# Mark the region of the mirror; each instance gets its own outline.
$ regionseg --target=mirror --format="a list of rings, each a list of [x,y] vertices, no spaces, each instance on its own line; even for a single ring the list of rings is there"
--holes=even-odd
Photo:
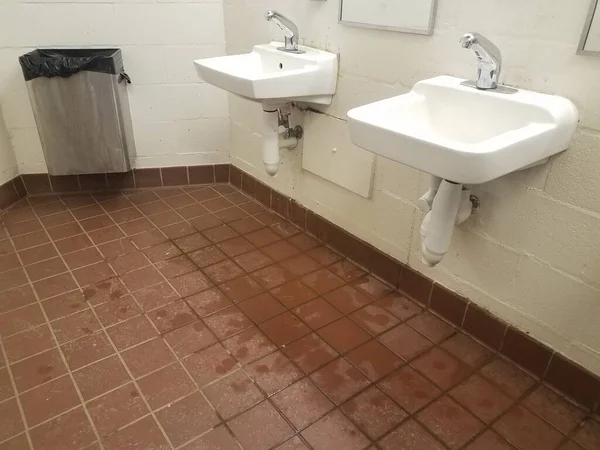
[[[340,11],[340,22],[346,25],[414,33],[428,35],[432,34],[433,30],[437,0],[341,0]]]
[[[581,38],[578,50],[578,54],[593,55],[600,55],[600,12],[598,6],[598,0],[592,0]]]

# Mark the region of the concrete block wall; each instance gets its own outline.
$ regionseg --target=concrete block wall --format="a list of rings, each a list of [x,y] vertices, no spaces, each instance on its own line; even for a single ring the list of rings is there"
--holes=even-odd
[[[227,98],[224,92],[201,82],[195,72],[192,61],[198,58],[224,54],[224,32],[222,0],[93,0],[1,0],[0,5],[0,102],[18,165],[20,173],[37,173],[46,171],[42,150],[21,71],[17,60],[18,56],[37,47],[120,47],[123,51],[125,67],[134,82],[128,88],[137,149],[136,167],[157,167],[228,162],[229,124]]]
[[[255,44],[282,39],[280,31],[263,20],[264,11],[274,7],[298,23],[303,43],[340,54],[340,76],[333,104],[306,123],[326,122],[313,127],[329,140],[327,123],[346,120],[346,112],[354,106],[407,92],[418,80],[443,74],[473,79],[476,70],[475,57],[457,43],[463,32],[476,31],[485,35],[501,48],[505,62],[501,81],[518,87],[565,96],[575,102],[582,116],[576,137],[570,149],[543,166],[510,175],[474,188],[482,204],[476,215],[455,230],[451,250],[438,268],[429,269],[420,262],[418,231],[422,216],[415,202],[426,189],[428,177],[417,170],[377,157],[372,199],[365,199],[301,169],[301,149],[284,153],[280,174],[272,180],[265,174],[261,160],[260,106],[230,95],[232,163],[366,241],[494,313],[592,371],[600,373],[600,168],[600,58],[575,55],[590,0],[555,2],[536,0],[516,3],[494,0],[439,0],[433,37],[347,27],[338,23],[339,1],[281,0],[275,5],[267,0],[223,0],[227,53],[248,52]]]
[[[0,186],[8,181],[12,180],[18,173],[17,163],[3,117],[1,109],[0,110]]]

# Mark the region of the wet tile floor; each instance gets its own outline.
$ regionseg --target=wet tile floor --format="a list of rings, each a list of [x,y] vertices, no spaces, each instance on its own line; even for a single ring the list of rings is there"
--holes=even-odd
[[[0,231],[0,449],[182,449],[249,450],[460,449],[478,450],[523,449],[600,449],[600,423],[522,371],[368,275],[359,268],[228,185],[106,193],[31,197],[5,213]]]

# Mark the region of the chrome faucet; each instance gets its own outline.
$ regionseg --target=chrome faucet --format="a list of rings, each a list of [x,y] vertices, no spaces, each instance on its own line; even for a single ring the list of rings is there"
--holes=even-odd
[[[462,47],[468,49],[472,49],[476,54],[478,61],[478,77],[476,83],[476,87],[483,90],[496,89],[498,86],[498,81],[501,70],[502,61],[501,52],[493,43],[483,36],[477,33],[466,33],[460,40]]]
[[[278,50],[293,53],[304,53],[304,51],[298,49],[299,31],[295,23],[281,14],[270,9],[266,14],[265,17],[267,21],[273,21],[284,33],[285,39],[285,43],[284,47],[279,47]]]

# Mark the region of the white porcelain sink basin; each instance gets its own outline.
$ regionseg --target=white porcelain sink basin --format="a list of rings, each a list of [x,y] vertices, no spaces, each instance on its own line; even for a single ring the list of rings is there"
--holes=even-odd
[[[483,183],[545,160],[552,155],[566,150],[572,139],[578,119],[578,111],[571,101],[561,97],[522,90],[506,93],[490,90],[485,91],[460,84],[465,80],[447,76],[440,76],[417,83],[410,93],[352,109],[348,112],[350,136],[355,144],[379,155],[451,181],[464,184]]]
[[[198,74],[204,81],[245,98],[266,103],[283,103],[291,101],[298,101],[329,105],[336,88],[338,65],[337,55],[305,46],[298,46],[305,53],[289,53],[277,49],[284,43],[272,42],[268,44],[255,46],[251,53],[203,59],[194,61]]]

